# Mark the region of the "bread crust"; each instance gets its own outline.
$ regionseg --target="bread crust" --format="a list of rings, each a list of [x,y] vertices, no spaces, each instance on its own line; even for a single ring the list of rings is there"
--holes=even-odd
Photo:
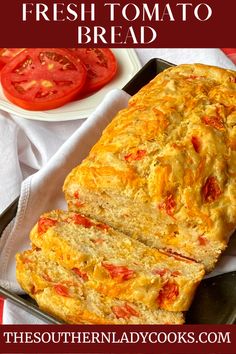
[[[202,64],[190,64],[175,67],[165,70],[130,99],[128,108],[120,111],[104,131],[101,138],[95,145],[86,159],[67,176],[63,189],[70,209],[98,219],[149,245],[179,253],[203,263],[207,271],[212,270],[222,251],[226,248],[229,238],[236,226],[236,72]]]

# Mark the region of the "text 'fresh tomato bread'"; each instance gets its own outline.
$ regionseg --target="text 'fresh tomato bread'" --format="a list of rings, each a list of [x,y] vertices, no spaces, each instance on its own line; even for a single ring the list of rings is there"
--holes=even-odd
[[[35,299],[42,310],[46,311],[70,324],[173,324],[182,324],[184,320],[182,312],[170,312],[163,310],[151,310],[141,304],[137,305],[129,302],[102,296],[95,289],[90,289],[80,276],[75,273],[64,268],[55,262],[48,259],[42,251],[34,249],[17,255],[17,278],[22,287],[31,297]]]
[[[128,108],[120,111],[104,131],[99,141],[92,149],[88,157],[68,175],[64,184],[64,190],[69,209],[94,218],[151,246],[181,254],[204,264],[207,271],[212,270],[219,256],[226,246],[236,226],[236,72],[200,64],[178,66],[168,69],[159,75],[130,99]]]
[[[88,283],[90,287],[107,296],[120,299],[143,304],[152,309],[160,308],[172,311],[187,311],[190,305],[196,289],[204,274],[203,266],[193,261],[163,254],[156,249],[151,248],[121,233],[114,230],[106,225],[72,212],[66,212],[57,210],[43,215],[32,231],[30,237],[33,245],[43,250],[47,257],[75,273]]]

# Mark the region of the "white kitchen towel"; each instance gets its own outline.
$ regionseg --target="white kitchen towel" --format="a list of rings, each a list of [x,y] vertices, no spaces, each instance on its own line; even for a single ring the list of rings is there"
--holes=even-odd
[[[29,248],[29,232],[41,214],[47,211],[58,208],[66,208],[62,188],[63,183],[66,176],[71,170],[85,158],[93,145],[99,138],[104,128],[111,120],[118,111],[126,106],[130,96],[123,91],[119,90],[114,90],[109,93],[91,116],[87,120],[65,143],[41,170],[26,179],[22,185],[17,216],[9,225],[4,232],[0,240],[0,283],[4,288],[12,290],[16,292],[21,290],[15,278],[15,253]]]
[[[9,118],[9,114],[1,111],[0,118],[0,130],[1,134],[0,143],[0,213],[7,207],[9,203],[15,199],[20,193],[20,185],[22,181],[22,174],[21,169],[19,163],[17,143],[18,128],[14,121]]]
[[[37,171],[46,164],[50,157],[54,155],[59,148],[82,124],[85,120],[78,120],[66,122],[44,122],[29,120],[1,111],[0,112],[0,130],[1,134],[0,143],[0,214],[19,194],[22,181],[27,177]]]
[[[201,63],[211,65],[219,66],[224,68],[231,69],[235,70],[235,65],[220,49],[208,48],[180,48],[176,49],[164,48],[144,48],[138,49],[136,51],[140,59],[142,64],[144,64],[149,60],[154,57],[155,58],[160,58],[175,64],[192,63]]]

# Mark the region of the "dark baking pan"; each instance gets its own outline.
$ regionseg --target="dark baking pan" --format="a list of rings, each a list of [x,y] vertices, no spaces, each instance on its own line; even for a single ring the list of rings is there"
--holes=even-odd
[[[199,286],[192,305],[186,316],[186,322],[190,324],[231,324],[235,322],[236,318],[236,271],[211,278],[203,280]],[[159,73],[174,65],[172,64],[160,59],[152,59],[127,83],[123,90],[132,95],[139,91],[139,90]],[[25,310],[48,323],[52,323],[56,324],[63,323],[39,309],[36,303],[26,295],[19,296],[0,287],[0,295],[8,299]],[[0,215],[0,237],[3,230],[16,215],[18,203],[18,198]],[[236,243],[236,233],[231,239],[229,247]]]

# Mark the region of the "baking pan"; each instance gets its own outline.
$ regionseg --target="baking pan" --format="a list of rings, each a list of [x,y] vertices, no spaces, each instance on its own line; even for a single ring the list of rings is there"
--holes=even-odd
[[[191,307],[186,316],[186,324],[231,324],[235,323],[236,317],[236,272],[231,272],[211,278],[203,280],[198,288]],[[172,64],[160,59],[152,59],[127,83],[123,90],[132,95],[139,91],[139,90],[159,73],[174,65]],[[6,298],[35,316],[49,323],[59,324],[64,323],[39,309],[36,303],[27,295],[17,295],[1,287],[0,288],[0,295],[5,298]],[[18,201],[18,197],[0,216],[0,238],[4,229],[15,216],[17,211]],[[229,247],[236,243],[236,232],[231,238]]]

